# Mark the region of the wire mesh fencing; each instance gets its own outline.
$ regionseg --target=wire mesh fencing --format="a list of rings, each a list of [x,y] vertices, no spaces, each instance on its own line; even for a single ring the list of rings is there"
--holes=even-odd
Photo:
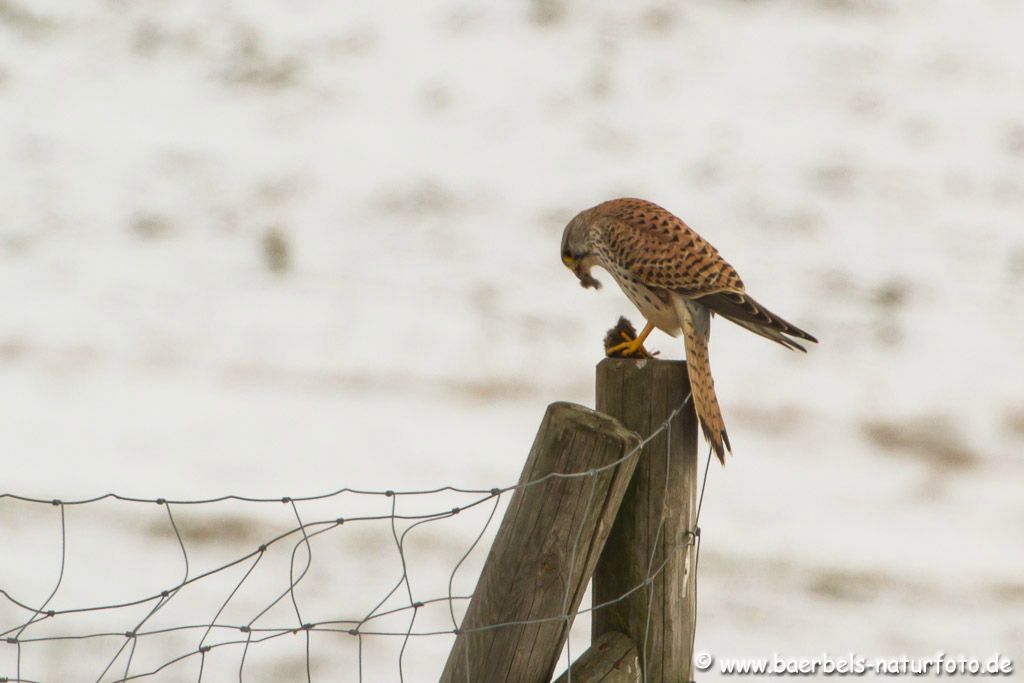
[[[436,681],[456,634],[505,501],[518,489],[536,485],[551,478],[597,477],[599,471],[553,473],[532,481],[491,488],[442,487],[424,490],[361,490],[344,488],[316,496],[261,498],[234,495],[194,500],[134,497],[112,494],[77,500],[46,499],[0,493],[0,682],[171,680],[175,681],[352,680]],[[644,580],[616,599],[549,618],[570,624],[576,616],[600,609],[650,587],[665,565],[649,566]],[[640,456],[649,442],[670,426],[689,399],[620,461]],[[699,561],[700,533],[697,525],[690,535]],[[710,457],[709,453],[699,494],[698,522]],[[517,622],[484,625],[480,630],[514,626]],[[576,654],[566,647],[567,664]]]

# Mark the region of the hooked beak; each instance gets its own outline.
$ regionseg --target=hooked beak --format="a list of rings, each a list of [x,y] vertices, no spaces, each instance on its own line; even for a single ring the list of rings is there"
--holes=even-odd
[[[600,289],[602,284],[590,274],[588,266],[569,255],[562,257],[563,264],[573,272],[579,280],[582,287]]]

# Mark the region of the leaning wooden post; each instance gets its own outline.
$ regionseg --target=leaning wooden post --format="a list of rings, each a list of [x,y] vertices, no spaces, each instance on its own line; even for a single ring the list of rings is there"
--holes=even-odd
[[[591,647],[574,662],[554,683],[636,683],[641,680],[637,648],[628,636],[617,632],[607,632],[594,639]]]
[[[578,405],[557,402],[548,407],[528,459],[490,551],[441,679],[442,683],[521,681],[549,681],[568,633],[572,617],[580,603],[637,462],[636,455],[623,459],[641,443],[638,435],[625,429],[615,420]],[[549,476],[558,473],[586,473],[608,467],[584,476],[567,477]]]
[[[593,610],[592,639],[617,631],[630,637],[638,649],[645,683],[677,683],[691,680],[695,574],[692,570],[697,481],[697,422],[691,401],[672,422],[671,430],[663,431],[647,442],[594,575],[593,605],[616,600],[654,575],[650,584],[633,592],[619,602]],[[647,437],[660,427],[690,394],[685,362],[678,361],[605,359],[597,365],[596,409],[620,420],[625,426]]]

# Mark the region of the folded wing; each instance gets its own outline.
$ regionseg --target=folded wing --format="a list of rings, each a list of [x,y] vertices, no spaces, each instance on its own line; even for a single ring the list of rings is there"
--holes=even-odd
[[[736,291],[719,291],[703,295],[693,296],[694,300],[698,301],[714,313],[718,314],[747,329],[791,349],[806,351],[804,347],[789,337],[794,337],[816,343],[818,339],[770,311],[744,292]]]

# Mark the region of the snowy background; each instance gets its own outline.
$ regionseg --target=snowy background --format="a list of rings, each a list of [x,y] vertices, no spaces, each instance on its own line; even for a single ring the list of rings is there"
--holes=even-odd
[[[724,321],[715,323],[711,360],[736,456],[725,469],[712,467],[704,509],[697,649],[722,657],[819,654],[1024,656],[1024,134],[1024,5],[1014,0],[696,0],[692,2],[354,2],[203,0],[0,0],[0,492],[66,500],[113,491],[143,497],[302,496],[349,486],[377,490],[500,486],[515,482],[546,404],[558,399],[591,404],[602,335],[620,313],[639,317],[613,285],[597,293],[582,290],[557,259],[561,228],[577,211],[617,195],[644,196],[679,214],[721,250],[760,301],[822,339],[806,356],[788,352]],[[52,609],[137,600],[182,579],[182,556],[164,508],[104,502],[67,511],[67,567]],[[326,535],[303,597],[309,619],[357,618],[368,611],[402,573],[388,523],[364,523]],[[61,557],[57,509],[0,499],[0,589],[38,606],[55,586]],[[226,503],[176,512],[194,572],[239,556],[296,522],[292,508]],[[409,533],[415,598],[443,596],[449,574],[487,518],[483,509]],[[30,681],[93,681],[125,640],[113,637],[58,646],[21,645],[21,676]],[[299,635],[249,649],[245,680],[305,680],[305,640]],[[187,590],[161,614],[161,625],[208,623],[241,572]],[[288,585],[287,548],[252,576],[224,621],[243,623]],[[359,665],[352,637],[313,634],[313,680],[358,680]],[[402,658],[405,681],[435,681],[452,639],[441,636],[413,639]],[[398,680],[398,638],[363,639],[363,681]],[[391,499],[345,497],[299,508],[304,519],[390,513]],[[130,673],[144,672],[199,642],[195,633],[140,642]],[[207,680],[237,679],[241,648],[225,646],[206,657]],[[89,616],[88,629],[123,632],[146,611]],[[197,680],[199,659],[193,656],[147,680]],[[466,502],[452,493],[397,505],[437,512]],[[471,591],[485,545],[458,574],[455,593]],[[24,621],[27,613],[0,599],[0,631]],[[16,676],[17,646],[1,643],[0,676]],[[648,346],[681,358],[682,344],[656,332]],[[22,637],[69,631],[71,621],[31,626]],[[574,628],[574,652],[586,647],[589,619]],[[287,599],[271,622],[295,620]],[[124,656],[106,678],[124,674]]]

